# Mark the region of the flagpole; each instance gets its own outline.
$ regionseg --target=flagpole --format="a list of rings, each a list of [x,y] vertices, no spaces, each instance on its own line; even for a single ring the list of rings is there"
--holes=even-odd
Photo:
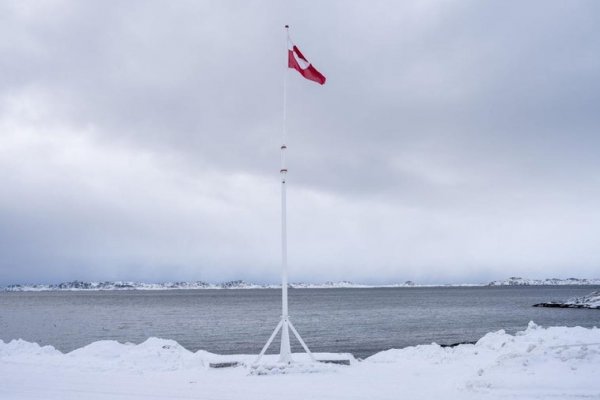
[[[291,331],[300,343],[309,356],[312,361],[316,361],[303,339],[300,336],[289,319],[288,300],[288,274],[287,251],[287,215],[286,182],[287,169],[285,157],[287,147],[286,143],[287,139],[287,88],[288,70],[289,68],[287,58],[284,69],[283,94],[283,124],[282,129],[281,160],[280,174],[281,178],[281,266],[282,298],[281,302],[282,308],[281,320],[270,337],[253,364],[257,365],[277,334],[281,329],[281,336],[279,362],[289,364],[293,362],[291,350],[289,332]],[[291,41],[289,33],[289,25],[285,25],[286,35],[286,57],[288,57],[289,45]]]
[[[282,322],[283,320],[280,348],[280,355],[279,362],[288,363],[292,362],[291,355],[291,349],[289,337],[289,328],[288,321],[289,317],[288,306],[288,282],[287,259],[287,233],[286,180],[287,170],[285,160],[286,143],[287,107],[287,85],[288,67],[286,62],[284,71],[283,94],[283,121],[282,134],[281,157],[281,167],[280,171],[281,177],[281,214],[281,258],[282,280]],[[286,57],[289,40],[289,26],[286,24]]]

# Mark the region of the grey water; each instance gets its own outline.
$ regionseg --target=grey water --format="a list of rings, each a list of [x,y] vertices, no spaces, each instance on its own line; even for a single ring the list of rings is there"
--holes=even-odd
[[[313,352],[350,352],[361,359],[383,350],[435,342],[441,344],[475,341],[488,332],[503,329],[510,333],[525,329],[529,321],[545,326],[600,326],[600,310],[547,308],[531,307],[536,303],[584,295],[600,288],[592,286],[546,286],[542,287],[445,287],[423,288],[325,289],[290,289],[290,316],[295,326]],[[98,340],[111,340],[139,343],[150,337],[173,339],[189,350],[195,351],[201,349],[220,354],[257,354],[280,319],[280,291],[273,289],[212,290],[49,292],[0,292],[0,339],[6,342],[19,338],[45,345],[51,345],[65,353]],[[273,342],[271,352],[278,351],[278,342]],[[301,351],[299,344],[294,342],[293,351]]]

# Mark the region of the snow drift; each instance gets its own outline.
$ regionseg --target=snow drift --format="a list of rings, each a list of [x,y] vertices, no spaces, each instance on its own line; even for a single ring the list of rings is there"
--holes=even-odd
[[[284,390],[287,398],[298,399],[314,398],[359,399],[435,398],[454,399],[487,398],[575,398],[600,396],[600,330],[596,328],[566,327],[542,327],[530,323],[527,329],[514,335],[499,331],[487,334],[475,344],[446,348],[433,344],[384,351],[349,366],[329,365],[317,373],[274,376],[252,376],[246,367],[217,370],[208,368],[208,363],[220,356],[203,351],[191,352],[171,340],[151,338],[140,344],[124,344],[113,341],[99,341],[64,355],[52,347],[16,340],[7,343],[0,341],[0,399],[80,399],[206,398],[259,399],[280,398]],[[253,356],[248,356],[231,356],[249,364]]]

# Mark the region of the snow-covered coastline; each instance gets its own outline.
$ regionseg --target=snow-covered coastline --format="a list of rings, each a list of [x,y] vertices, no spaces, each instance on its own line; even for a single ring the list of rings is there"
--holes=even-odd
[[[442,398],[446,400],[465,399],[598,398],[600,386],[600,329],[575,327],[541,327],[531,323],[526,329],[513,335],[500,331],[488,333],[476,343],[444,348],[436,344],[423,345],[379,352],[363,361],[353,361],[350,366],[324,364],[305,364],[284,375],[280,369],[273,370],[278,374],[267,376],[255,376],[249,366],[255,355],[221,356],[204,351],[190,352],[173,340],[151,338],[140,344],[120,343],[113,341],[99,341],[65,354],[53,348],[19,340],[0,342],[0,399],[122,399],[126,400],[183,398],[190,399],[280,399],[283,392],[288,399],[318,398],[323,399],[395,399],[400,398],[423,399]],[[224,358],[235,359],[245,364],[236,368],[209,369],[210,362]],[[296,355],[296,360],[302,360],[302,355]]]
[[[563,279],[557,278],[535,279],[530,279],[518,277],[511,277],[504,280],[491,281],[487,286],[549,286],[572,285],[600,285],[600,279],[591,279],[571,278]]]
[[[35,291],[95,291],[118,290],[164,290],[195,289],[278,289],[282,286],[278,284],[259,284],[246,282],[242,280],[235,280],[222,283],[209,283],[201,281],[187,282],[174,282],[152,283],[125,281],[116,281],[94,282],[74,281],[55,284],[14,284],[0,289],[0,291],[16,292]],[[344,281],[332,282],[328,281],[323,283],[304,283],[300,282],[290,283],[289,286],[294,289],[316,289],[349,288],[417,287],[456,286],[483,286],[482,284],[436,285],[418,285],[413,282],[409,281],[401,283],[382,285],[369,285]]]
[[[535,304],[535,307],[565,308],[579,308],[596,309],[600,309],[600,291],[596,291],[584,296],[571,298],[567,300],[563,301],[553,301]]]
[[[15,284],[4,287],[0,287],[0,291],[13,292],[58,291],[97,291],[120,290],[163,290],[230,289],[277,289],[282,286],[278,284],[263,284],[251,283],[240,280],[236,280],[220,283],[209,283],[202,281],[187,281],[152,283],[125,281],[113,281],[95,282],[73,281],[56,284]],[[542,286],[575,285],[583,286],[592,285],[600,285],[600,279],[583,279],[575,278],[561,279],[557,278],[537,279],[528,279],[517,277],[512,277],[507,279],[494,281],[487,283],[430,284],[419,284],[412,281],[406,281],[402,283],[371,285],[343,281],[318,283],[306,283],[298,282],[289,284],[290,288],[297,289],[366,288],[432,287],[473,287],[496,286]]]
[[[1,290],[12,292],[33,291],[96,291],[119,290],[157,290],[224,289],[274,289],[281,288],[281,285],[273,284],[259,284],[246,282],[242,280],[236,280],[220,283],[208,283],[203,281],[150,283],[127,281],[88,282],[78,281],[65,282],[58,284],[20,284],[10,285],[0,289]],[[318,284],[306,283],[291,283],[290,287],[297,289],[332,288],[365,288],[376,287],[367,285],[357,284],[345,281],[339,282],[327,282]],[[392,286],[401,286],[399,285],[389,285]]]

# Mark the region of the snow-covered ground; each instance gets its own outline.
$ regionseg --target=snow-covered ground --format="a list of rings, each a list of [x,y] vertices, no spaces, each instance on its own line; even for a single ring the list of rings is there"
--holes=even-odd
[[[173,282],[151,283],[127,281],[113,281],[95,282],[73,281],[56,284],[15,284],[4,287],[0,287],[0,291],[16,292],[25,291],[89,291],[112,290],[167,290],[190,289],[266,289],[281,288],[280,284],[259,284],[246,282],[242,280],[235,280],[221,283],[209,283],[201,281],[193,281],[189,282],[183,281]],[[376,285],[369,285],[344,281],[317,283],[304,283],[300,282],[290,283],[290,287],[297,289],[359,288],[382,288],[405,287],[469,287],[492,286],[523,286],[556,285],[600,285],[600,279],[582,279],[576,278],[560,279],[556,278],[538,279],[529,279],[517,277],[512,277],[504,280],[499,280],[488,283],[421,284],[410,281],[399,283]]]
[[[216,284],[201,281],[183,282],[172,282],[150,283],[127,281],[116,281],[94,282],[73,281],[56,284],[18,284],[10,285],[0,290],[11,292],[32,291],[95,291],[118,290],[166,290],[189,289],[266,289],[281,288],[280,284],[259,284],[246,282],[242,280],[235,280]],[[296,282],[288,284],[291,288],[300,289],[354,288],[399,287],[407,287],[418,286],[410,281],[403,283],[384,285],[368,285],[344,281],[333,282],[328,281],[323,283],[308,283]],[[425,285],[428,286],[442,286],[440,285]]]
[[[543,328],[531,323],[525,331],[510,335],[502,331],[487,334],[474,345],[462,345],[452,348],[443,348],[434,344],[385,351],[349,366],[331,365],[307,365],[285,374],[256,375],[247,367],[213,369],[208,367],[209,362],[226,358],[249,362],[253,356],[233,356],[221,357],[202,351],[192,353],[171,340],[152,338],[139,345],[123,344],[111,341],[96,342],[65,355],[49,346],[43,347],[23,341],[0,342],[0,399],[62,399],[282,399],[549,399],[600,398],[600,329],[555,327]]]
[[[578,285],[600,285],[600,279],[571,278],[564,279],[556,278],[536,279],[532,279],[517,277],[511,277],[504,280],[491,281],[487,286],[545,286]]]
[[[584,296],[571,298],[567,300],[563,301],[554,301],[536,304],[535,306],[540,307],[550,307],[573,308],[579,308],[600,309],[600,291],[596,291]]]

